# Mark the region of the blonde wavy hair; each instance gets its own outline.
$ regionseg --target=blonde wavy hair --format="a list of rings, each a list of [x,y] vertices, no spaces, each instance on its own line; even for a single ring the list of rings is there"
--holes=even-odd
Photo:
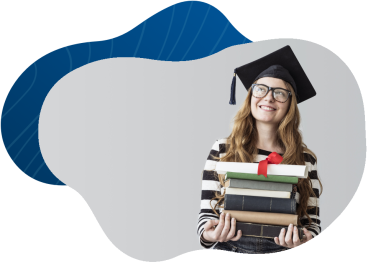
[[[255,124],[255,120],[251,112],[251,104],[252,94],[250,88],[246,98],[233,120],[233,128],[231,133],[227,138],[227,143],[226,154],[221,158],[212,155],[213,158],[226,162],[244,162],[253,163],[258,153],[256,144],[258,139],[258,132]],[[292,87],[289,83],[284,81],[285,86],[292,94],[290,98],[291,102],[287,114],[279,123],[277,131],[277,144],[284,151],[282,164],[305,165],[304,152],[311,154],[317,162],[317,156],[302,142],[302,135],[299,127],[301,119],[297,104],[296,96]],[[301,225],[300,218],[307,215],[309,223],[309,227],[312,221],[307,211],[314,208],[317,215],[317,206],[308,206],[309,197],[316,197],[312,187],[312,183],[309,176],[305,179],[299,179],[297,186],[300,194],[299,201],[299,207],[297,208],[298,224]],[[216,192],[215,197],[210,200],[218,200],[214,207],[210,204],[215,214],[219,215],[215,209],[217,207],[222,207],[224,199],[225,193],[221,195],[220,193]],[[218,174],[214,172],[223,187],[225,184],[224,175]],[[322,184],[318,179],[321,189],[320,195],[322,193]]]

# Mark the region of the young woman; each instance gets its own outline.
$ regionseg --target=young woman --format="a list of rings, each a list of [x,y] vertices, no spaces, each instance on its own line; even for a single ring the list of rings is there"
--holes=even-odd
[[[259,74],[260,70],[256,70],[258,75],[252,83],[246,99],[234,119],[233,131],[228,138],[217,140],[210,151],[203,174],[201,209],[199,216],[197,230],[201,245],[205,248],[212,248],[245,253],[269,253],[281,251],[298,246],[310,240],[321,232],[318,200],[322,187],[317,174],[317,157],[303,142],[299,129],[300,117],[297,104],[315,95],[313,87],[301,85],[297,82],[305,81],[306,76],[303,70],[295,71],[295,65],[289,66],[290,72],[285,68],[275,64],[280,62],[287,66],[290,59],[291,48],[287,46],[267,56],[257,60],[255,64],[247,65],[237,69],[238,76],[246,87],[250,83],[243,78],[246,72],[248,80],[253,77],[246,68],[257,68],[272,65]],[[298,224],[303,227],[304,237],[299,238],[296,228],[291,223],[286,232],[283,228],[275,239],[257,237],[243,236],[240,230],[236,232],[236,220],[228,215],[220,214],[224,200],[224,193],[220,191],[224,186],[224,176],[217,174],[214,170],[218,161],[233,162],[251,162],[256,163],[266,158],[272,152],[278,152],[283,158],[282,164],[306,165],[308,169],[308,179],[299,179],[297,184],[293,186],[292,198],[296,198],[297,206]]]

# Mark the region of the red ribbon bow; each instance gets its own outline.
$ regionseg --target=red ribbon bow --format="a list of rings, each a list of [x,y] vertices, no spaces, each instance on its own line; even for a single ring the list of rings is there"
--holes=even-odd
[[[257,175],[264,175],[267,179],[267,165],[270,164],[280,164],[282,161],[283,159],[284,158],[277,153],[276,152],[272,152],[266,159],[259,162],[258,170]]]

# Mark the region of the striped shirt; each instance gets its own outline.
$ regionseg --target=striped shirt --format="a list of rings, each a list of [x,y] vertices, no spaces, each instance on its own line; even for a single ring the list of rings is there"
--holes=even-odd
[[[225,154],[227,139],[220,139],[215,142],[211,150],[206,162],[202,178],[202,188],[200,212],[198,217],[197,234],[198,234],[201,246],[205,248],[210,248],[214,246],[216,242],[207,242],[201,237],[204,230],[204,226],[206,222],[212,219],[220,219],[213,211],[210,204],[210,200],[215,196],[215,191],[220,192],[224,190],[216,175],[214,170],[218,161],[211,156],[212,155],[222,158]],[[316,196],[317,197],[310,197],[308,201],[308,206],[318,206],[306,211],[308,215],[313,220],[308,230],[312,234],[313,238],[321,232],[319,213],[319,196],[320,186],[317,173],[317,164],[315,158],[311,155],[304,152],[304,158],[308,171],[308,175],[311,180],[313,190]],[[258,150],[258,154],[255,160],[255,163],[265,159],[271,152],[259,149]],[[298,208],[300,195],[298,190],[297,185],[293,185],[293,191],[291,197],[296,199],[297,206]],[[307,227],[309,223],[306,214],[300,220],[303,227]],[[216,211],[220,213],[222,212],[223,208],[216,207]],[[212,200],[212,206],[214,207],[218,200]]]

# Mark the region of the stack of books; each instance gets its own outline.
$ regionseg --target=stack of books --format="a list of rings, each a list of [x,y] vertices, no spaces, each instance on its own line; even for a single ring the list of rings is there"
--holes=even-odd
[[[242,236],[249,236],[271,238],[278,237],[282,228],[287,229],[290,223],[297,227],[298,216],[296,213],[296,199],[291,197],[293,185],[298,183],[298,178],[305,178],[309,175],[306,166],[296,165],[274,165],[272,164],[267,166],[267,178],[262,175],[257,175],[258,163],[221,162],[217,162],[216,168],[217,174],[225,174],[225,183],[224,214],[228,213],[237,220],[237,230],[242,230]],[[301,227],[298,227],[299,238],[303,238],[303,231]]]

